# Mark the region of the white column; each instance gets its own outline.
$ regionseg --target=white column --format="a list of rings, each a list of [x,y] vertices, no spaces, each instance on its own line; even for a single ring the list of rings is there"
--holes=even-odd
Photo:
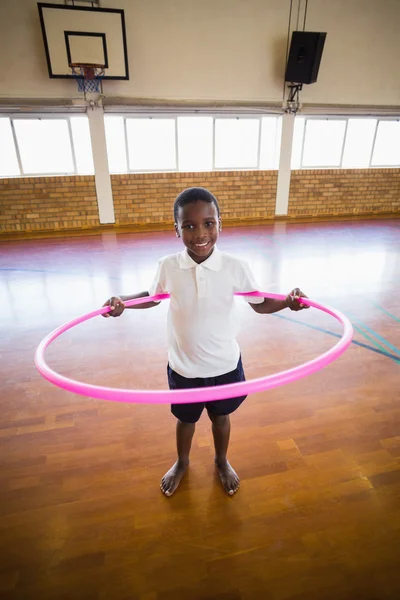
[[[278,215],[287,215],[288,211],[290,185],[291,171],[291,163],[293,136],[295,117],[293,114],[284,114],[282,118],[282,126],[281,145],[279,167],[277,185],[276,203],[275,214]]]
[[[111,182],[108,164],[104,120],[104,112],[102,106],[96,106],[92,108],[90,106],[87,112],[89,123],[93,157],[95,176],[95,182],[98,206],[100,223],[104,224],[111,223],[115,223],[114,209]]]

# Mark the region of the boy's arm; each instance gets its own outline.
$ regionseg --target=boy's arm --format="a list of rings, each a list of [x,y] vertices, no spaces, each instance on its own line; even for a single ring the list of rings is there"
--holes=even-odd
[[[145,291],[129,296],[120,296],[120,299],[124,302],[135,299],[140,298],[142,298],[150,295],[148,291]],[[132,306],[126,307],[124,308],[131,309],[136,309],[149,308],[154,307],[160,304],[160,301],[156,302],[148,302]]]
[[[150,308],[158,305],[161,302],[148,302],[137,305],[126,307],[125,302],[129,300],[146,297],[150,295],[148,291],[144,291],[139,293],[131,295],[125,295],[117,297],[112,297],[103,304],[103,306],[110,306],[111,310],[107,313],[105,313],[101,316],[107,317],[111,316],[113,317],[117,317],[121,315],[125,309],[125,308],[140,309]]]
[[[260,314],[269,314],[277,312],[282,310],[285,308],[289,308],[292,310],[297,311],[308,308],[310,307],[299,302],[301,297],[308,297],[298,288],[296,288],[289,293],[284,300],[280,300],[265,298],[263,303],[255,304],[250,304],[254,311]]]
[[[288,307],[286,300],[279,300],[267,298],[264,298],[264,302],[256,304],[249,303],[252,309],[256,312],[260,314],[269,314],[277,312],[282,310]]]

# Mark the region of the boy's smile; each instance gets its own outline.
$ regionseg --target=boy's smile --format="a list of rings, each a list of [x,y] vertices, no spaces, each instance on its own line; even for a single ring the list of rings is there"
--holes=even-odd
[[[179,208],[177,223],[175,223],[175,228],[177,235],[181,237],[183,242],[186,247],[191,258],[198,264],[205,261],[211,254],[217,241],[221,225],[221,223],[216,206],[211,202],[207,202],[199,200]]]

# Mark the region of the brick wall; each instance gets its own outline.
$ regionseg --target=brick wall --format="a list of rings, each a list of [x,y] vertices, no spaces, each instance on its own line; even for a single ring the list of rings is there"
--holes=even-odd
[[[277,171],[217,171],[204,173],[163,173],[115,175],[111,176],[117,225],[170,224],[172,220],[172,205],[177,193],[190,186],[203,186],[215,193],[220,202],[225,222],[243,220],[262,220],[274,217],[277,176]],[[0,232],[39,231],[92,228],[100,225],[94,182],[94,176],[68,176],[28,178],[0,179]],[[370,213],[400,212],[400,169],[300,170],[292,172],[290,193],[289,216],[294,217],[311,216],[360,215]]]
[[[400,212],[400,169],[387,169],[383,169],[297,170],[292,172],[288,213],[292,217],[299,216],[360,215],[370,213],[377,213]]]
[[[47,177],[0,179],[0,232],[57,230],[77,228],[89,228],[99,225],[98,210],[94,180],[94,176],[60,176],[55,177]]]
[[[273,218],[275,211],[275,202],[277,178],[277,171],[217,171],[202,173],[160,173],[112,175],[112,184],[116,224],[172,223],[172,206],[177,195],[185,188],[196,186],[205,187],[215,194],[219,202],[225,220],[236,220]]]

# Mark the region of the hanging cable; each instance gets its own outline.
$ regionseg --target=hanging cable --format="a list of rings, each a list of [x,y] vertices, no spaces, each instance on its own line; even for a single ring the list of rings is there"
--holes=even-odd
[[[308,0],[306,0],[305,10],[304,13],[303,30],[304,32],[305,30],[306,20],[308,5]]]
[[[301,0],[298,0],[298,7],[297,16],[296,31],[300,30],[299,29],[299,22],[301,6]]]
[[[290,0],[290,4],[289,19],[288,23],[287,44],[286,48],[285,69],[285,74],[286,72],[288,58],[289,48],[290,33],[291,17],[292,12],[293,0]],[[283,93],[283,102],[285,99],[285,89],[286,85],[285,76],[284,74]]]

